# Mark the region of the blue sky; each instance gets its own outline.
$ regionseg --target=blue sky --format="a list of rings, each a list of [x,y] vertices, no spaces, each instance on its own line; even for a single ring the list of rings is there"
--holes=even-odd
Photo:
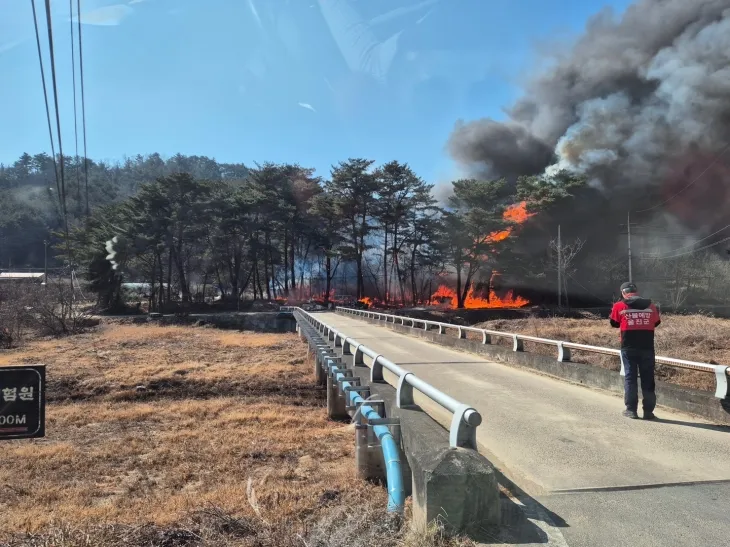
[[[577,35],[590,16],[609,4],[619,13],[630,3],[625,0],[367,0],[109,0],[83,0],[82,11],[88,150],[91,158],[114,160],[140,153],[207,155],[223,162],[289,161],[311,166],[326,174],[331,163],[354,156],[371,158],[379,162],[396,159],[410,163],[426,180],[436,183],[455,175],[444,146],[456,119],[502,118],[502,110],[520,94],[520,84],[534,70],[539,51]],[[30,0],[0,0],[0,162],[12,162],[23,152],[50,151],[35,40]],[[64,154],[74,152],[69,11],[68,0],[53,0],[54,33]],[[47,75],[50,76],[44,19],[40,20]],[[45,16],[42,0],[35,0],[40,18]]]

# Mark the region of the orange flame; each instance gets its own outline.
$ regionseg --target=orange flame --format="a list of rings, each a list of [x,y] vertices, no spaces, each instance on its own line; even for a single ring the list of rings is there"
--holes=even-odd
[[[474,294],[473,287],[468,292],[464,303],[464,307],[470,309],[480,309],[489,308],[493,309],[506,308],[514,308],[523,307],[529,304],[529,300],[519,296],[514,297],[513,292],[509,291],[501,298],[492,290],[490,289],[488,298],[483,298]],[[451,308],[456,309],[458,305],[458,298],[456,292],[445,285],[441,285],[438,289],[432,296],[432,301],[439,301],[450,300],[449,304]]]
[[[517,224],[521,224],[531,217],[535,215],[535,213],[528,213],[526,200],[522,202],[508,206],[503,214],[503,220]],[[502,241],[508,238],[513,233],[513,227],[508,227],[503,230],[492,232],[484,239],[484,242],[489,243],[494,243]]]
[[[368,306],[369,308],[373,303],[373,299],[372,299],[369,297],[364,297],[357,301]]]
[[[535,215],[535,213],[527,213],[527,205],[526,201],[519,202],[521,203],[511,205],[504,211],[503,216],[504,220],[520,224],[524,223],[526,220]]]

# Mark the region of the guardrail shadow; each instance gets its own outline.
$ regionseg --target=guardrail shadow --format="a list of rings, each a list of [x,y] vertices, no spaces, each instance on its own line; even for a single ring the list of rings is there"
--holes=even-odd
[[[555,544],[556,536],[562,537],[560,529],[569,527],[568,523],[561,517],[547,508],[519,487],[496,468],[493,468],[500,487],[501,519],[501,527],[492,529],[484,529],[482,533],[472,539],[486,545],[496,545]]]

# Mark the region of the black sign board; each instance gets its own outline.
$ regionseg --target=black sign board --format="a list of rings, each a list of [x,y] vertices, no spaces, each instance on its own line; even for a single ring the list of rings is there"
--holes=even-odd
[[[45,366],[41,365],[25,366],[0,367],[0,440],[42,437],[45,435]]]

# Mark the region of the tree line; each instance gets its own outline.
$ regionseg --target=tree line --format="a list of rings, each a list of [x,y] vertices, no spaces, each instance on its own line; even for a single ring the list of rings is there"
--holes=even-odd
[[[198,178],[187,172],[172,173],[141,184],[136,193],[123,201],[102,206],[72,230],[67,240],[58,246],[67,260],[86,265],[87,275],[104,308],[121,304],[123,278],[143,280],[150,285],[151,309],[163,309],[175,299],[185,303],[205,297],[206,289],[215,288],[222,299],[239,303],[245,296],[265,300],[311,297],[312,288],[304,283],[314,277],[323,280],[315,289],[326,303],[332,296],[333,279],[342,268],[349,268],[355,277],[354,298],[375,297],[385,302],[412,304],[428,299],[435,277],[455,271],[460,305],[485,265],[496,261],[497,252],[509,245],[509,238],[492,242],[489,237],[514,223],[504,216],[505,208],[539,190],[536,181],[525,181],[511,189],[504,180],[488,181],[474,179],[455,181],[447,209],[436,204],[432,186],[416,175],[408,165],[395,161],[376,166],[372,160],[352,158],[334,165],[325,181],[312,170],[298,165],[266,163],[247,170],[245,177],[227,180]],[[554,197],[570,184],[552,182]]]
[[[406,164],[394,160],[379,166],[369,159],[353,158],[335,164],[325,180],[312,169],[293,164],[266,163],[252,167],[227,165],[222,167],[206,159],[177,157],[168,165],[155,155],[127,162],[127,169],[94,164],[93,172],[109,175],[110,169],[122,183],[106,200],[96,199],[88,218],[77,205],[68,236],[55,224],[57,258],[83,271],[103,308],[116,308],[123,303],[123,281],[140,281],[147,284],[151,310],[166,310],[172,302],[186,303],[201,299],[213,288],[223,300],[239,304],[244,298],[271,300],[279,298],[320,296],[326,303],[332,296],[335,277],[346,270],[356,280],[352,292],[354,298],[375,297],[382,301],[413,304],[427,300],[441,276],[455,273],[460,306],[471,287],[481,280],[480,273],[491,269],[512,238],[492,242],[490,235],[507,229],[512,223],[503,212],[518,200],[529,199],[550,188],[548,201],[569,196],[567,189],[576,181],[541,181],[527,178],[512,187],[502,180],[467,179],[453,182],[453,194],[445,208],[433,198],[433,189]],[[44,176],[38,161],[32,159],[28,172],[38,177]],[[92,184],[98,190],[105,178],[98,176]],[[14,180],[5,170],[5,185]]]
[[[85,214],[82,159],[64,158],[67,183],[68,235],[65,231],[58,195],[54,190],[54,162],[48,155],[24,155],[11,166],[0,166],[0,267],[43,266],[43,240],[52,242],[51,264],[75,269],[86,278],[104,309],[123,305],[123,282],[144,282],[153,311],[170,309],[171,304],[194,302],[214,293],[222,300],[237,306],[245,299],[268,300],[317,296],[329,301],[339,275],[354,280],[349,291],[357,299],[368,297],[399,304],[424,303],[441,283],[454,287],[459,307],[463,305],[471,289],[488,296],[490,285],[497,278],[505,288],[515,288],[536,303],[554,298],[559,278],[566,303],[576,303],[576,295],[594,304],[610,302],[612,292],[626,275],[625,259],[615,252],[590,245],[578,227],[563,236],[564,252],[582,236],[580,250],[568,262],[556,263],[556,245],[552,233],[581,192],[587,191],[584,180],[564,172],[549,176],[523,176],[516,180],[462,179],[451,182],[451,195],[445,203],[437,203],[432,187],[403,162],[393,161],[379,165],[370,159],[352,158],[334,164],[326,177],[298,164],[224,164],[203,156],[137,156],[116,164],[88,160],[90,214]],[[714,257],[702,255],[704,260],[645,262],[646,268],[666,270],[666,300],[682,303],[698,289],[697,279],[708,279],[703,294],[722,300],[720,274],[729,270]],[[698,276],[699,263],[713,275]]]

